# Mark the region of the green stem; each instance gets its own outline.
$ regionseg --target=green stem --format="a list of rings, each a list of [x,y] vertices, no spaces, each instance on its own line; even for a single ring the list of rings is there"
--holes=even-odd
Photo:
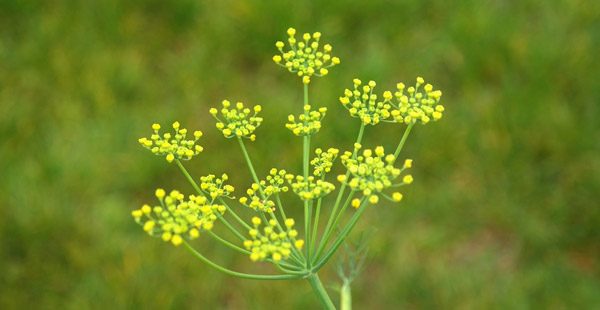
[[[316,295],[324,309],[330,310],[334,310],[336,309],[333,303],[325,289],[317,274],[314,273],[307,277],[307,278]]]
[[[220,202],[227,207],[227,209],[228,213],[232,215],[242,226],[248,230],[252,229],[251,228],[247,223],[242,220],[224,200],[225,199],[219,198]]]
[[[240,233],[223,217],[220,213],[216,213],[217,217],[233,234],[241,240],[243,241],[246,240],[241,233]]]
[[[344,281],[340,291],[340,310],[351,310],[352,308],[351,287],[350,282],[345,280]]]
[[[411,130],[415,123],[411,123],[406,128],[402,138],[398,145],[394,154],[395,161],[397,159],[404,145]]]
[[[346,182],[344,182],[339,190],[337,198],[327,224],[325,228],[323,237],[319,245],[319,248],[317,252],[317,257],[323,252],[325,247],[329,241],[330,236],[335,229],[335,226],[331,226],[336,218],[336,213],[338,209],[343,195],[346,187]],[[361,122],[361,127],[360,127],[356,143],[360,143],[362,140],[364,132],[366,125]],[[347,181],[351,171],[347,170],[345,177]]]
[[[305,224],[305,228],[306,250],[306,269],[310,269],[312,264],[311,259],[311,253],[310,232],[310,226],[311,222],[312,210],[311,206],[309,206],[309,202],[308,200],[304,200],[304,204]]]
[[[217,270],[229,275],[241,278],[249,279],[262,280],[275,280],[296,279],[301,278],[304,276],[296,275],[263,275],[249,274],[233,271],[216,264],[205,257],[198,252],[185,241],[184,240],[183,244],[185,248],[189,250],[192,254],[210,266]]]
[[[315,216],[313,227],[312,240],[311,242],[313,253],[317,250],[315,248],[316,244],[316,238],[318,231],[318,227],[320,212],[322,201],[322,197],[318,199]],[[311,261],[314,261],[314,257],[311,257]]]
[[[312,205],[309,206],[309,200],[304,200],[305,229],[306,249],[306,266],[309,270],[312,264],[311,259],[311,236],[310,238],[311,229]],[[309,166],[310,140],[310,136],[303,136],[303,175],[305,182],[308,182]],[[305,127],[308,123],[308,110],[304,109],[309,103],[308,92],[308,84],[303,84],[304,103],[304,107],[303,107],[305,119],[304,123]]]
[[[203,196],[204,196],[203,192],[200,189],[197,184],[182,164],[179,159],[176,159],[175,161],[178,166],[183,173],[194,188],[197,192],[199,194]]]
[[[368,205],[368,201],[364,199],[364,201],[345,228],[336,239],[330,249],[326,253],[323,258],[314,266],[313,270],[319,270],[331,257],[337,250],[354,227],[366,209]]]
[[[238,137],[237,139],[243,152],[245,158],[250,171],[253,178],[256,184],[259,185],[259,190],[262,195],[262,188],[260,185],[260,183],[252,163],[248,153],[243,142],[241,137]]]
[[[284,222],[287,220],[281,200],[279,194],[276,194],[276,199],[278,206],[279,204],[279,209],[281,212],[282,217]],[[304,257],[301,251],[300,251],[294,247],[292,247],[292,253],[294,254],[295,258],[299,259],[304,265]]]
[[[338,227],[338,225],[341,219],[352,199],[356,191],[357,190],[352,190],[349,194],[346,200],[334,222],[333,227]],[[330,230],[326,236],[324,236],[324,241],[325,239],[328,243],[330,239],[332,234],[333,234],[334,230]],[[319,251],[316,256],[315,254],[315,260],[318,260],[323,252],[325,248],[324,246],[320,253]],[[327,244],[326,242],[325,245]]]

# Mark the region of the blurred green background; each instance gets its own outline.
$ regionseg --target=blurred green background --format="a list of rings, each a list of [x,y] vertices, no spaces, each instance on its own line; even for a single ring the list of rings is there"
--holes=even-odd
[[[0,211],[0,309],[315,309],[318,304],[306,281],[262,282],[230,278],[209,268],[182,249],[148,237],[132,220],[130,211],[153,199],[155,187],[193,192],[176,167],[140,148],[137,138],[150,135],[152,122],[167,125],[177,120],[190,130],[202,129],[205,152],[186,165],[194,176],[227,172],[240,194],[249,184],[249,175],[235,141],[222,139],[207,111],[224,99],[262,105],[265,119],[249,149],[260,172],[275,166],[298,172],[301,142],[282,126],[288,114],[299,112],[302,97],[300,80],[273,64],[274,42],[286,38],[285,30],[292,25],[302,32],[320,31],[343,62],[326,77],[313,79],[310,92],[311,103],[331,109],[313,145],[349,149],[359,126],[336,101],[354,77],[377,80],[379,91],[393,88],[396,82],[412,83],[418,75],[443,91],[444,120],[414,129],[403,154],[414,159],[414,184],[404,190],[405,200],[400,205],[380,204],[368,211],[359,228],[375,231],[370,252],[374,261],[353,286],[355,309],[600,309],[600,60],[600,2],[579,0],[535,1],[297,1],[181,0],[29,1],[5,0],[0,3],[0,193],[3,199]],[[203,237],[194,243],[207,256],[232,269],[249,272],[273,272]],[[394,147],[402,134],[402,126],[384,124],[368,128],[366,145]],[[333,286],[338,279],[329,267],[320,278]]]

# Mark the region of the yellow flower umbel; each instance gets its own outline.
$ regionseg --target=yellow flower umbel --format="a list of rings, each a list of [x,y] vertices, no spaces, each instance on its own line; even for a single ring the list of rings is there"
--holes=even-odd
[[[291,253],[292,245],[301,250],[304,241],[295,239],[298,233],[294,228],[294,220],[290,218],[286,220],[286,231],[281,230],[277,231],[277,221],[271,219],[261,232],[259,228],[262,223],[261,218],[255,217],[251,220],[255,228],[249,229],[250,240],[244,241],[244,247],[251,251],[250,258],[253,261],[263,261],[270,258],[275,262],[288,258]]]
[[[392,105],[391,104],[392,94],[388,91],[383,93],[384,101],[378,101],[378,96],[372,92],[376,84],[374,81],[369,81],[369,83],[361,87],[362,82],[358,79],[353,79],[354,90],[345,89],[344,96],[338,98],[343,105],[349,111],[351,116],[359,118],[365,125],[375,125],[382,121],[390,118]]]
[[[208,176],[204,176],[200,178],[200,188],[207,196],[211,197],[213,202],[217,197],[227,197],[231,198],[230,194],[235,190],[233,186],[225,184],[228,179],[228,175],[224,174],[218,179],[215,175],[209,174]]]
[[[412,165],[412,160],[407,160],[403,168],[399,169],[393,166],[395,159],[393,154],[385,155],[383,147],[379,146],[373,151],[369,149],[364,150],[362,156],[352,157],[352,152],[347,152],[341,156],[342,164],[347,167],[351,174],[351,177],[348,183],[349,187],[355,190],[362,191],[363,195],[368,198],[370,203],[374,204],[379,201],[378,194],[393,201],[400,201],[403,196],[399,193],[393,193],[391,198],[382,192],[386,189],[412,183],[412,176],[406,174],[401,183],[394,184],[393,181],[399,177],[404,170]],[[346,181],[343,175],[338,180],[342,182]],[[358,207],[359,205],[353,202],[353,206]]]
[[[305,114],[300,114],[298,117],[298,122],[296,122],[296,118],[292,115],[289,115],[288,118],[289,123],[286,123],[286,128],[290,129],[296,136],[307,136],[315,134],[320,130],[321,126],[321,122],[325,116],[327,109],[326,107],[319,108],[319,111],[311,110],[311,105],[305,105],[304,108]]]
[[[405,86],[402,82],[397,84],[397,91],[393,94],[397,101],[397,105],[392,103],[395,109],[392,112],[392,116],[395,122],[409,124],[418,122],[422,124],[426,124],[432,120],[435,121],[441,119],[444,108],[442,105],[438,104],[442,94],[440,90],[433,90],[432,84],[427,84],[423,87],[425,94],[419,92],[419,88],[425,82],[420,76],[417,80],[415,87],[412,86],[405,90]]]
[[[268,176],[266,177],[266,181],[264,180],[259,181],[260,184],[254,183],[252,184],[250,189],[247,190],[248,197],[241,197],[239,200],[240,203],[256,211],[259,211],[267,213],[272,213],[275,209],[275,203],[269,199],[271,196],[279,193],[288,191],[288,187],[284,185],[284,177],[286,174],[286,170],[279,170],[272,168]]]
[[[222,103],[223,108],[220,110],[223,120],[221,120],[217,115],[219,111],[215,108],[210,108],[210,114],[218,120],[216,127],[221,131],[226,138],[239,137],[247,138],[254,142],[255,136],[253,133],[262,122],[264,120],[256,115],[261,111],[261,105],[256,105],[253,109],[245,108],[243,102],[237,102],[235,107],[231,108],[231,103],[225,99]]]
[[[193,140],[186,140],[187,129],[181,128],[179,122],[175,122],[172,127],[174,128],[174,136],[170,133],[165,133],[162,137],[159,133],[161,126],[158,124],[153,124],[154,133],[149,139],[145,138],[141,138],[138,140],[141,145],[156,155],[162,156],[166,155],[166,160],[171,163],[174,159],[189,160],[194,156],[203,151],[203,147],[195,144],[202,135],[202,131],[195,131]]]
[[[321,32],[316,32],[312,34],[304,33],[301,40],[297,42],[295,37],[296,31],[294,28],[289,28],[287,32],[288,36],[289,50],[284,51],[285,44],[280,41],[276,42],[276,46],[282,55],[275,55],[273,59],[275,63],[283,67],[287,68],[289,72],[295,73],[302,78],[303,83],[308,84],[311,76],[324,76],[328,74],[328,69],[340,63],[339,58],[333,57],[329,54],[332,50],[331,45],[325,44],[320,51],[320,45],[319,41],[321,36]]]
[[[293,191],[303,200],[311,200],[320,198],[330,193],[335,190],[335,186],[331,183],[324,181],[320,179],[316,179],[314,176],[310,176],[306,179],[302,176],[299,175],[295,176],[291,174],[288,174],[285,176]]]
[[[322,176],[331,171],[331,169],[333,162],[337,157],[339,150],[334,148],[330,148],[324,153],[322,149],[318,148],[315,151],[316,156],[310,163],[314,168],[313,174],[316,176]]]
[[[217,214],[223,214],[226,210],[225,205],[212,204],[208,204],[206,197],[190,195],[188,200],[184,200],[184,195],[175,190],[168,195],[161,189],[157,189],[156,196],[160,202],[160,206],[149,207],[149,205],[145,205],[140,209],[132,211],[132,215],[137,223],[139,223],[149,235],[159,237],[166,242],[171,242],[175,245],[179,245],[183,242],[183,238],[194,239],[199,236],[199,232],[212,229],[217,218]]]

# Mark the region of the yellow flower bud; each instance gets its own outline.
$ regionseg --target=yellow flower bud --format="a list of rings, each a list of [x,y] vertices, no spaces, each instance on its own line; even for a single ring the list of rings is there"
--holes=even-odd
[[[395,192],[392,194],[392,198],[396,201],[401,201],[403,197],[403,195],[402,194],[398,192]]]
[[[286,218],[285,225],[285,226],[289,228],[293,227],[295,223],[294,219],[288,218],[287,220]]]
[[[369,202],[372,204],[377,204],[379,200],[379,197],[377,195],[373,195],[369,197]]]
[[[295,243],[295,247],[298,249],[301,249],[302,248],[304,244],[304,240],[297,240]]]
[[[409,184],[413,182],[413,177],[411,175],[407,175],[403,177],[403,182],[407,184]]]
[[[357,208],[360,206],[360,200],[358,198],[354,198],[356,199],[353,199],[351,203],[352,207]]]
[[[407,168],[411,168],[412,166],[412,164],[413,160],[411,159],[406,159],[404,165]]]
[[[180,235],[176,234],[174,235],[173,236],[171,240],[172,244],[176,246],[180,245],[183,241],[182,237]]]
[[[253,217],[252,220],[253,225],[255,226],[259,226],[261,223],[261,219],[257,217]]]
[[[287,34],[290,36],[294,36],[296,32],[296,30],[295,29],[290,27],[287,31]]]
[[[155,222],[153,221],[146,221],[148,222],[144,223],[143,230],[147,232],[150,232],[153,228],[155,226]]]
[[[133,210],[131,214],[133,215],[131,216],[138,218],[142,216],[143,214],[141,210]]]
[[[164,198],[166,194],[164,190],[162,189],[157,189],[155,192],[156,197],[160,199]]]
[[[152,125],[153,130],[158,131],[161,127],[160,125],[155,123],[155,124]]]

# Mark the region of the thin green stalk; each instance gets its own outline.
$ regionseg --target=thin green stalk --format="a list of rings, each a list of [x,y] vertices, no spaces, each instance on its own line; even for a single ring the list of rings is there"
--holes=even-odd
[[[334,310],[336,309],[325,288],[316,273],[312,273],[307,279],[308,280],[316,295],[323,308],[329,310]]]
[[[306,250],[306,265],[307,269],[310,269],[312,264],[311,259],[311,251],[310,234],[311,214],[312,209],[309,205],[309,201],[305,199],[304,203],[305,223],[305,228]]]
[[[218,219],[237,237],[241,240],[243,241],[247,239],[245,238],[244,238],[242,234],[237,231],[221,214],[217,212],[216,214]]]
[[[243,142],[241,137],[238,137],[237,139],[243,152],[245,158],[250,170],[252,176],[256,184],[258,184],[260,193],[262,194],[262,187],[260,187],[260,183],[252,163],[248,153]]]
[[[343,284],[340,291],[340,310],[351,310],[352,308],[351,287],[351,283],[348,281],[344,280]]]
[[[279,204],[279,209],[281,212],[282,217],[284,221],[284,224],[287,219],[283,207],[279,194],[276,194],[276,199],[278,206]],[[294,253],[297,259],[298,258],[301,262],[302,261],[303,266],[305,262],[305,259],[301,251],[300,251],[294,247],[292,247],[292,253]]]
[[[322,253],[326,245],[329,241],[329,237],[335,229],[332,225],[336,216],[337,208],[338,210],[343,195],[346,187],[346,183],[342,183],[342,185],[340,189],[328,221],[324,231],[323,237],[319,245],[319,248],[317,252],[317,256]],[[361,122],[361,127],[360,127],[356,143],[361,143],[362,139],[366,125]],[[345,178],[348,179],[350,175],[349,169],[346,173]]]
[[[250,274],[242,273],[230,270],[219,265],[213,262],[202,255],[198,252],[185,241],[184,240],[183,244],[185,248],[189,250],[192,254],[215,269],[229,275],[241,278],[249,279],[262,280],[275,280],[296,279],[301,278],[304,276],[296,275],[262,275]]]
[[[318,199],[317,204],[314,222],[313,226],[312,241],[311,243],[312,247],[312,252],[314,253],[316,249],[315,250],[316,242],[316,237],[318,232],[318,228],[319,218],[322,201],[322,197]],[[311,261],[314,261],[314,257],[311,257]]]
[[[311,236],[310,238],[311,229],[312,205],[309,206],[309,201],[305,200],[304,201],[305,229],[306,251],[306,265],[307,269],[310,269],[312,264],[311,259]],[[303,176],[305,181],[308,182],[309,166],[310,140],[310,136],[308,135],[303,137]],[[303,84],[304,106],[306,106],[309,104],[308,91],[308,84]],[[308,125],[308,110],[304,109],[304,113],[305,117],[304,125]]]
[[[365,199],[362,204],[344,229],[336,239],[331,247],[325,254],[323,258],[314,266],[313,270],[319,270],[331,257],[341,245],[347,236],[351,231],[354,227],[366,209],[368,205],[368,201]]]
[[[411,123],[406,128],[402,138],[398,145],[394,154],[395,158],[395,160],[397,159],[404,145],[411,130],[415,123]]]
[[[178,166],[183,173],[194,188],[197,192],[199,194],[203,196],[204,196],[204,194],[200,189],[197,184],[182,164],[179,159],[176,159],[175,161]]]
[[[342,217],[350,203],[356,191],[357,190],[352,190],[349,194],[337,217],[336,218],[332,227],[334,228],[338,227],[338,225]],[[320,249],[321,251],[315,254],[315,260],[318,260],[326,247],[325,247],[331,238],[331,236],[335,230],[331,229],[324,238],[325,242],[325,246]]]
[[[211,230],[207,231],[209,235],[218,241],[227,246],[230,248],[242,253],[249,255],[252,253],[235,245],[220,237],[211,231],[209,231]]]
[[[306,276],[308,273],[308,271],[304,270],[291,270],[284,267],[282,263],[284,262],[278,262],[272,261],[274,265],[276,268],[277,269],[283,273],[301,276]]]
[[[228,213],[232,215],[242,226],[248,230],[252,229],[251,228],[246,222],[241,219],[225,201],[224,199],[220,198],[219,197],[220,202],[227,207],[227,209]]]

